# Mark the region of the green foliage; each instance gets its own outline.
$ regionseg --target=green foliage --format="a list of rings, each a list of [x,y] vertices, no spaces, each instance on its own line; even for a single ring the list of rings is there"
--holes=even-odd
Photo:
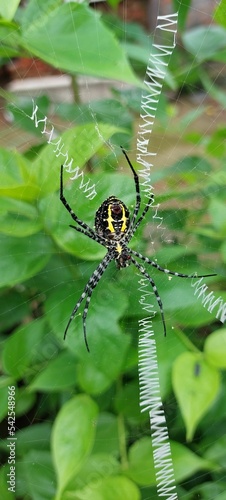
[[[0,27],[1,45],[1,56],[5,58],[20,55],[38,57],[55,67],[73,74],[87,74],[107,78],[117,79],[132,84],[140,86],[141,84],[133,72],[124,51],[111,31],[107,29],[95,11],[89,8],[87,4],[71,3],[64,4],[59,0],[30,0],[26,9],[20,7],[16,17],[16,22],[9,20],[9,13],[4,9],[7,20],[1,21]],[[11,7],[11,19],[14,13]]]
[[[146,315],[141,305],[140,280],[132,266],[118,272],[113,263],[105,273],[93,295],[87,320],[87,331],[90,353],[86,351],[83,335],[81,311],[76,315],[64,342],[63,335],[68,319],[90,276],[105,253],[105,249],[68,226],[73,222],[59,199],[59,167],[69,152],[68,164],[73,158],[72,174],[65,172],[65,195],[81,219],[93,226],[95,212],[104,199],[114,193],[132,209],[134,205],[134,183],[118,147],[129,143],[140,96],[137,90],[124,92],[114,91],[113,98],[93,103],[55,106],[55,111],[68,129],[48,143],[49,135],[42,134],[44,123],[35,128],[31,103],[16,101],[9,106],[15,122],[40,139],[36,146],[22,153],[2,147],[0,151],[0,205],[1,347],[0,418],[4,427],[0,449],[3,464],[7,464],[8,454],[6,426],[8,387],[15,386],[16,409],[17,497],[35,500],[65,500],[82,498],[96,500],[157,498],[148,414],[140,414],[138,376],[138,321]],[[226,461],[225,446],[225,402],[226,334],[216,318],[217,308],[211,315],[194,293],[190,280],[171,279],[149,267],[163,301],[167,327],[167,338],[163,337],[159,309],[153,322],[156,336],[161,388],[170,436],[175,475],[181,497],[190,500],[197,494],[207,500],[224,494]],[[162,266],[188,274],[218,272],[218,276],[205,280],[215,296],[226,300],[223,281],[226,259],[225,230],[225,129],[222,125],[204,138],[196,131],[187,133],[187,127],[204,111],[203,106],[185,116],[180,123],[180,131],[189,142],[202,148],[202,153],[182,158],[170,167],[153,172],[153,182],[161,183],[156,202],[161,202],[157,218],[148,214],[146,221],[151,225],[147,237],[143,237],[144,224],[130,245],[150,256],[150,233],[154,234],[159,250],[154,256]],[[115,23],[115,35],[110,29],[110,18],[103,20],[85,4],[65,3],[55,0],[31,1],[25,9],[16,10],[18,2],[12,2],[1,11],[0,36],[4,38],[0,54],[9,57],[24,54],[36,55],[71,74],[83,73],[115,78],[140,85],[126,59],[125,52],[142,65],[147,61],[148,46],[142,29],[134,25],[128,27],[128,45],[123,48],[119,41],[122,22]],[[200,48],[191,81],[205,80],[202,65],[210,59],[223,60],[226,30],[215,26],[210,32],[210,43],[202,45],[201,40],[208,39],[204,28],[183,34],[185,67],[181,64],[167,80],[172,89],[178,88],[192,59]],[[6,500],[14,497],[7,488],[9,464],[0,469],[0,491]],[[37,98],[39,119],[45,117],[52,105],[46,97]],[[162,234],[159,222],[162,217],[171,244],[160,246]],[[190,2],[183,2],[180,26],[184,30]],[[215,89],[217,100],[223,99],[223,91]],[[76,47],[81,50],[82,58],[75,57]],[[161,113],[167,110],[167,102],[162,103]],[[154,297],[148,295],[148,302],[155,304]],[[111,149],[107,146],[110,138],[115,147]],[[108,1],[115,6],[117,1]]]

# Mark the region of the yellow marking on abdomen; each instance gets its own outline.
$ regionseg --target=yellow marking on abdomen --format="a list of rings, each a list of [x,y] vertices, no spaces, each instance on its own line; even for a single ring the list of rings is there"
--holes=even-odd
[[[112,223],[112,221],[114,221],[113,217],[112,219],[111,210],[111,204],[109,204],[108,209],[108,216],[107,220],[108,224],[108,228],[112,234],[113,233],[115,232],[115,231],[114,227]]]
[[[127,220],[125,213],[125,210],[123,206],[122,207],[122,212],[123,212],[121,220],[123,221],[122,227],[121,230],[123,232],[125,232],[127,228],[126,226]]]
[[[111,204],[109,204],[108,209],[108,219],[107,217],[108,228],[112,234],[113,232],[114,234],[115,230],[113,224],[115,221],[111,214]],[[125,214],[125,210],[123,206],[121,205],[120,205],[122,212],[122,216],[120,220],[121,222],[122,220],[122,225],[121,232],[125,232],[127,228],[127,219]]]

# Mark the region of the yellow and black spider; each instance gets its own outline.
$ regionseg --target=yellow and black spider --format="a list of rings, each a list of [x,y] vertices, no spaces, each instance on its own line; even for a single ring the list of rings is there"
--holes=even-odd
[[[93,292],[109,263],[114,259],[118,269],[134,264],[150,283],[157,300],[161,314],[164,331],[164,335],[166,335],[166,328],[162,302],[153,279],[149,275],[143,267],[134,257],[134,256],[156,268],[166,274],[184,278],[198,278],[203,277],[214,276],[217,274],[201,275],[203,276],[181,274],[161,267],[155,262],[128,247],[128,244],[151,206],[153,199],[153,195],[151,195],[141,215],[138,217],[141,201],[139,179],[124,149],[122,149],[133,174],[136,191],[136,203],[131,217],[128,209],[124,203],[115,196],[111,196],[104,201],[96,212],[95,221],[95,231],[91,228],[76,215],[68,203],[63,192],[63,166],[61,166],[60,191],[60,200],[78,226],[71,225],[69,226],[102,245],[107,249],[107,253],[90,278],[72,312],[64,333],[64,340],[70,324],[85,297],[86,301],[83,313],[83,323],[84,337],[87,350],[89,350],[86,334],[86,319],[90,301]]]

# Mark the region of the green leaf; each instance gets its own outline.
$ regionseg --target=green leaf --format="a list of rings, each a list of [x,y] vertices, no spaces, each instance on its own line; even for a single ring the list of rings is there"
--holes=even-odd
[[[137,441],[130,447],[128,457],[128,469],[126,472],[127,476],[129,477],[138,484],[143,486],[148,485],[154,485],[156,484],[154,468],[153,459],[152,440],[148,437],[144,437]]]
[[[225,48],[226,38],[226,30],[222,27],[211,25],[213,26],[202,27],[196,27],[188,31],[182,35],[183,42],[185,47],[187,51],[192,53],[197,59],[200,62],[212,59],[218,50]]]
[[[36,424],[30,425],[16,432],[17,444],[17,451],[18,455],[22,456],[27,454],[31,450],[47,451],[49,448],[49,444],[51,432],[51,427],[50,423],[46,423]]]
[[[0,13],[1,17],[6,19],[10,21],[11,20],[12,20],[17,9],[20,3],[20,0],[10,0],[10,2],[5,2],[7,1],[0,2]]]
[[[39,271],[45,267],[53,251],[51,242],[46,237],[39,233],[28,237],[18,238],[4,235],[0,235],[0,274],[1,276],[0,287],[16,285],[16,283],[20,283],[35,275]]]
[[[36,233],[41,230],[42,226],[42,222],[39,217],[39,215],[35,207],[30,204],[16,199],[10,198],[6,198],[2,197],[0,200],[0,231],[6,234],[21,237],[27,236]]]
[[[0,296],[2,313],[1,314],[1,330],[3,331],[7,329],[11,329],[12,326],[20,324],[20,322],[24,320],[24,318],[30,314],[30,310],[28,302],[26,296],[20,292],[13,289],[9,289],[2,291]]]
[[[226,206],[225,202],[223,202],[214,198],[215,199],[212,199],[209,205],[209,213],[211,217],[212,222],[217,231],[220,231],[223,236],[226,236]]]
[[[123,108],[121,102],[112,98],[97,100],[82,104],[62,103],[57,103],[55,106],[54,112],[64,120],[69,120],[73,123],[75,122],[78,124],[92,123],[94,116],[97,123],[106,123],[113,124],[123,129],[128,133],[131,133],[134,118],[128,108],[127,103],[125,103]]]
[[[223,90],[218,86],[214,84],[212,79],[210,78],[209,77],[207,71],[206,71],[202,68],[200,68],[199,72],[199,76],[202,84],[207,94],[218,102],[224,109],[226,106],[226,98],[225,91]]]
[[[45,498],[45,500],[53,500],[56,488],[55,485],[55,476],[51,456],[49,451],[42,451],[35,449],[37,450],[30,450],[24,457],[24,465],[26,482],[27,492],[30,493],[32,500],[40,500]]]
[[[28,392],[26,387],[22,386],[21,388],[20,386],[17,393],[16,410],[17,417],[19,417],[26,414],[34,407],[36,400],[36,395]]]
[[[15,198],[21,200],[32,200],[37,198],[39,194],[40,190],[38,186],[34,184],[32,175],[31,170],[31,165],[22,155],[15,151],[7,150],[0,148],[0,173],[1,177],[0,196]]]
[[[38,319],[18,328],[5,342],[3,352],[3,367],[5,372],[17,378],[22,378],[30,364],[34,363],[40,356],[41,348],[45,340],[46,332],[46,322],[42,319]]]
[[[61,0],[28,0],[30,1],[26,4],[26,8],[23,8],[20,16],[20,20],[21,26],[24,31],[33,25],[35,20],[36,28],[37,29],[40,23],[40,26],[45,20],[47,18],[53,14],[54,9],[61,5]]]
[[[220,5],[217,5],[214,15],[214,20],[220,24],[225,28],[226,28],[226,0],[221,0],[219,4]]]
[[[171,441],[171,448],[174,468],[175,478],[178,483],[184,480],[188,477],[198,473],[198,471],[203,470],[212,470],[214,466],[214,463],[206,459],[204,459],[196,454],[191,450],[185,446],[178,442]]]
[[[81,490],[77,490],[74,495],[65,495],[65,500],[72,498],[72,499],[101,500],[140,500],[141,496],[140,492],[136,485],[129,479],[127,477],[120,475],[122,476],[114,476],[102,478],[97,481],[93,481],[88,484],[85,488]]]
[[[205,453],[205,458],[214,462],[224,469],[226,468],[226,457],[225,453],[226,445],[226,435],[221,435],[223,436],[218,438],[213,441],[211,438],[210,445]]]
[[[153,456],[152,439],[148,437],[144,437],[134,443],[129,450],[129,466],[126,472],[127,475],[138,484],[144,486],[152,485],[156,484],[155,473],[154,469]],[[180,482],[191,475],[196,473],[200,470],[210,469],[212,465],[209,461],[205,460],[198,456],[186,447],[179,443],[172,441],[170,443],[172,455],[172,459],[176,481]]]
[[[210,363],[215,367],[222,369],[226,368],[226,328],[221,329],[216,331],[207,337],[204,347],[204,352],[206,361]]]
[[[213,402],[218,392],[220,384],[220,379],[219,372],[208,364],[204,360],[199,353],[193,353],[187,352],[181,354],[174,363],[173,370],[173,386],[176,397],[185,423],[187,440],[191,440],[198,424],[202,417],[207,411]]]
[[[5,19],[0,19],[0,56],[3,58],[8,58],[12,57],[21,56],[18,48],[19,32],[19,27],[15,23]],[[0,10],[1,10],[3,2],[0,2]],[[5,3],[5,5],[10,6],[12,3]]]
[[[107,453],[112,455],[110,456],[118,456],[119,452],[120,452],[119,448],[119,444],[118,423],[117,416],[112,414],[113,413],[102,412],[99,416],[97,423],[96,431],[96,435],[93,449],[92,453],[96,454]]]
[[[80,395],[74,397],[63,406],[58,414],[53,427],[52,440],[52,445],[53,457],[56,469],[58,480],[58,498],[60,498],[62,492],[68,483],[79,470],[83,464],[93,445],[95,433],[95,423],[97,416],[97,406],[87,395]]]
[[[38,391],[49,392],[60,391],[71,388],[75,385],[76,377],[76,364],[75,359],[70,353],[66,352],[61,352],[56,358],[49,362],[46,368],[40,373],[36,376],[28,388],[33,391]]]
[[[43,16],[39,17],[38,21],[34,18],[30,25],[22,30],[21,45],[31,53],[36,56],[54,66],[68,72],[73,73],[87,74],[104,78],[110,78],[121,81],[140,86],[141,84],[134,74],[117,40],[101,21],[97,13],[84,4],[72,3],[68,3],[60,6],[52,11],[50,16],[44,9]]]
[[[93,481],[97,480],[97,484],[101,480],[110,476],[114,476],[120,473],[120,465],[116,458],[111,454],[103,453],[93,454],[87,457],[87,459],[76,476],[72,480],[68,486],[66,492],[64,493],[65,497],[72,495],[79,490],[83,488],[87,485],[91,485],[91,489],[93,486]]]

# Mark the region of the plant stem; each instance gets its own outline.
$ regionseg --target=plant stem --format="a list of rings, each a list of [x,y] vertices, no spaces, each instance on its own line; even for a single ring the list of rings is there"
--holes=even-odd
[[[175,332],[177,336],[187,349],[192,352],[200,352],[200,351],[189,339],[182,331],[178,330],[175,331]]]
[[[79,102],[80,104],[79,88],[77,80],[77,77],[74,75],[72,75],[71,78],[72,90],[73,92],[74,102],[78,104]]]

